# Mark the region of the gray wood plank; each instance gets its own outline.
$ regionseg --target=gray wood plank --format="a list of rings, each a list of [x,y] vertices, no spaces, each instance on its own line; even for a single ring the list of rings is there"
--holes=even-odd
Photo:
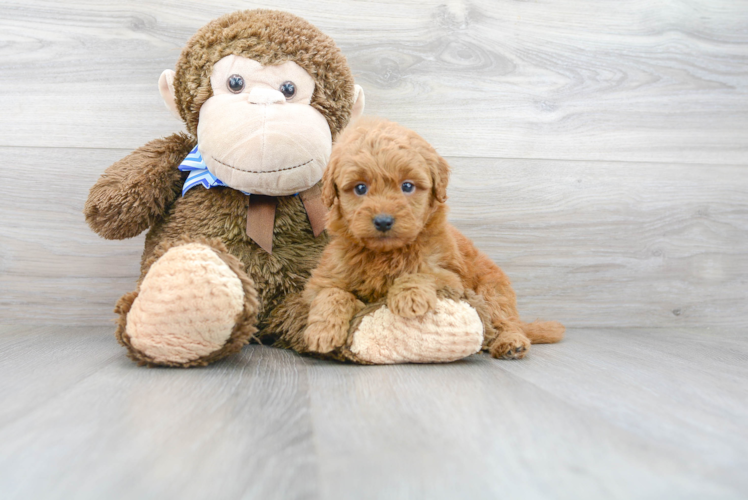
[[[0,189],[0,265],[0,321],[5,323],[29,319],[36,323],[61,324],[101,324],[111,322],[114,303],[122,294],[133,289],[143,247],[143,236],[125,241],[107,241],[94,234],[85,223],[82,211],[89,189],[107,166],[128,153],[124,150],[39,149],[2,148],[5,159],[24,175],[16,176],[13,183],[4,183]]]
[[[27,326],[22,328],[3,325],[0,329],[0,376],[4,382],[0,386],[0,428],[22,421],[31,413],[42,408],[55,396],[65,392],[114,362],[121,361],[121,352],[112,349],[112,333],[101,335],[101,329],[83,328],[71,331],[54,327]]]
[[[109,332],[100,327],[39,327],[28,333],[16,326],[0,326],[0,495],[4,498],[207,498],[419,498],[698,499],[739,499],[748,495],[748,429],[745,424],[748,411],[748,339],[738,330],[706,332],[702,329],[577,329],[559,345],[535,346],[529,358],[521,361],[497,361],[481,354],[450,365],[354,366],[316,360],[257,345],[206,369],[145,369],[130,363]]]
[[[215,16],[244,7],[284,8],[305,17],[333,36],[344,50],[359,81],[366,89],[369,112],[394,119],[422,132],[446,156],[645,161],[744,165],[748,159],[748,32],[745,28],[748,4],[727,0],[705,0],[685,2],[590,2],[579,0],[548,2],[406,0],[395,2],[336,1],[212,2],[67,2],[39,1],[4,2],[0,7],[0,105],[6,116],[0,124],[1,146],[132,148],[182,127],[166,111],[155,88],[161,70],[173,67],[182,46],[194,31]]]
[[[747,464],[745,369],[726,373],[735,364],[701,363],[708,358],[684,359],[677,354],[706,345],[702,332],[666,332],[577,330],[558,346],[537,346],[529,359],[518,363],[495,361],[481,355],[447,366],[348,367],[318,362],[310,370],[312,396],[325,498],[661,498],[741,498],[748,488],[742,472]],[[677,340],[676,354],[656,359],[647,350],[652,340],[658,345]],[[742,362],[747,357],[745,338],[732,336]],[[359,467],[351,465],[364,457]]]
[[[741,167],[518,160],[450,159],[453,169],[450,190],[451,220],[507,271],[517,291],[520,312],[529,319],[537,317],[554,318],[576,326],[642,326],[655,327],[671,325],[712,327],[721,325],[745,328],[748,322],[748,178]]]
[[[542,360],[535,358],[532,362],[492,364],[491,368],[508,372],[589,413],[598,416],[645,441],[655,441],[691,454],[700,456],[716,466],[701,473],[719,482],[726,481],[742,491],[748,489],[748,477],[724,472],[748,461],[748,387],[745,382],[748,377],[748,342],[744,331],[716,329],[710,333],[699,329],[656,331],[622,329],[572,332],[569,340],[551,348],[542,346]]]
[[[273,349],[247,348],[239,355],[205,369],[178,370],[138,368],[127,359],[109,331],[101,328],[47,328],[38,330],[22,344],[5,342],[0,333],[0,387],[4,401],[15,402],[15,420],[0,419],[0,495],[4,498],[257,498],[316,498],[317,480],[305,371],[292,352]]]
[[[319,412],[314,426],[320,436],[321,469],[328,498],[348,498],[363,490],[363,498],[739,498],[741,489],[722,482],[727,475],[733,483],[738,472],[732,466],[704,475],[705,461],[701,455],[629,433],[548,393],[538,393],[533,386],[509,376],[490,376],[474,367],[454,366],[449,373],[418,373],[415,367],[397,367],[398,374],[382,374],[374,369],[356,374],[339,368],[336,373],[312,378],[314,408],[327,409]],[[350,465],[355,461],[362,461],[357,469]],[[500,363],[483,358],[480,363]],[[349,422],[367,422],[352,427]],[[330,384],[338,391],[328,391]],[[716,465],[709,463],[710,473]]]
[[[570,326],[748,326],[748,178],[741,166],[666,165],[589,162],[449,158],[454,170],[449,190],[452,221],[507,271],[518,293],[520,310],[527,319],[538,317],[558,319]],[[135,286],[142,249],[142,236],[128,241],[104,241],[88,229],[81,214],[88,190],[105,167],[126,154],[126,150],[0,148],[0,154],[23,175],[0,185],[0,321],[58,324],[101,324],[110,321],[115,300]]]

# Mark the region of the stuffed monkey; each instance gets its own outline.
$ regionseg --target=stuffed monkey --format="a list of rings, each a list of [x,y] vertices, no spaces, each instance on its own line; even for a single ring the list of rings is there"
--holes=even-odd
[[[148,228],[137,288],[119,299],[114,312],[118,314],[117,339],[127,348],[129,357],[141,365],[202,366],[236,352],[251,340],[305,351],[300,335],[306,323],[307,311],[298,297],[327,242],[319,184],[336,137],[350,121],[363,114],[364,93],[354,82],[346,60],[332,40],[306,21],[287,13],[268,10],[251,10],[224,15],[203,27],[190,39],[177,62],[176,71],[166,70],[159,79],[159,89],[168,109],[185,122],[187,132],[152,141],[109,167],[91,190],[84,211],[89,227],[106,239],[132,238]],[[417,324],[407,324],[376,308],[368,312],[386,315],[362,334],[366,349],[333,353],[330,357],[365,363],[416,361],[452,361],[479,350],[483,334],[478,309],[453,301],[447,306],[462,310],[459,320],[438,331],[448,339],[456,330],[462,334],[456,342],[434,342],[433,327],[426,339]],[[352,323],[352,339],[367,322],[366,310]],[[404,352],[402,335],[409,338]]]

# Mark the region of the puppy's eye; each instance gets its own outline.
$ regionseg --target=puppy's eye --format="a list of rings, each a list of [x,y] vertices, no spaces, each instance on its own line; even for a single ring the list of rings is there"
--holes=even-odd
[[[415,185],[411,182],[407,181],[402,183],[401,188],[402,192],[406,194],[411,194],[415,189]]]
[[[279,87],[279,91],[287,98],[285,99],[291,99],[296,93],[296,88],[294,83],[290,81],[286,81]]]
[[[366,194],[368,190],[367,185],[362,183],[357,185],[354,188],[354,193],[357,195],[362,196]]]
[[[233,93],[240,93],[244,89],[245,85],[243,78],[239,74],[235,74],[230,76],[227,80],[227,86],[229,90]]]

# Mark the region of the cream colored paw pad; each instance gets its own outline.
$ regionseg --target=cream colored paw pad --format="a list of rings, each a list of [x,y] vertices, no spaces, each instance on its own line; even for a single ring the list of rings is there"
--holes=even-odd
[[[158,362],[187,362],[209,354],[221,348],[229,338],[234,327],[236,318],[243,310],[244,294],[241,281],[222,259],[210,248],[201,244],[193,243],[171,248],[151,266],[142,283],[138,294],[127,317],[126,333],[130,338],[132,346]]]
[[[419,318],[402,318],[391,313],[386,307],[382,307],[362,319],[361,323],[353,335],[350,351],[362,360],[376,364],[453,362],[480,351],[483,341],[483,325],[477,311],[465,302],[448,300],[438,300],[435,308]]]

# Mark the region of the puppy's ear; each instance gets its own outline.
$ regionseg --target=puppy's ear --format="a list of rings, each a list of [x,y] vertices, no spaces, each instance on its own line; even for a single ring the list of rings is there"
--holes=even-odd
[[[323,174],[322,199],[323,202],[327,208],[331,208],[337,196],[337,188],[334,181],[337,164],[337,161],[334,157],[329,163]]]
[[[450,167],[448,163],[439,155],[435,153],[435,159],[432,163],[432,169],[433,191],[435,199],[440,203],[444,203],[447,199],[447,187],[449,179]]]

